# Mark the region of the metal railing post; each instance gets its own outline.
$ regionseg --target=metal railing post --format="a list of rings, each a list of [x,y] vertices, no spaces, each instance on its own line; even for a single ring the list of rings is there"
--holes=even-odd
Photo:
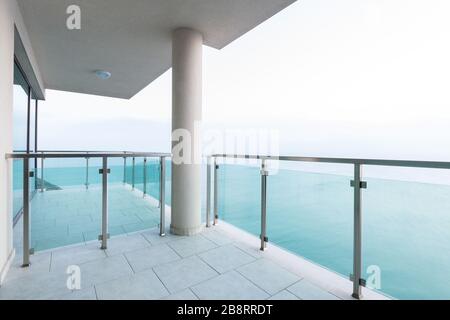
[[[127,161],[127,157],[122,158],[124,159],[124,165],[123,180],[123,184],[126,184],[126,178],[127,174],[126,173]]]
[[[206,188],[207,188],[206,192],[207,196],[206,211],[206,226],[208,229],[211,225],[210,217],[211,205],[211,157],[207,157],[207,184]]]
[[[353,274],[351,275],[351,279],[353,282],[353,291],[352,296],[356,299],[362,299],[362,288],[365,284],[365,281],[362,277],[362,226],[361,193],[361,189],[367,187],[367,183],[361,180],[361,165],[354,163],[354,179],[351,183],[351,185],[354,189],[354,219],[353,250]]]
[[[265,250],[268,239],[266,233],[266,221],[267,193],[267,180],[268,172],[266,169],[266,164],[264,159],[263,158],[261,165],[261,169],[260,173],[261,175],[261,236],[260,234],[261,243],[260,250],[263,251]]]
[[[85,184],[87,190],[89,187],[89,157],[86,157],[86,171]]]
[[[102,168],[99,173],[102,174],[102,233],[99,237],[101,241],[101,249],[107,249],[107,240],[109,236],[108,231],[108,175],[109,171],[108,166],[108,158],[103,156],[102,161]]]
[[[218,171],[219,167],[217,163],[217,159],[215,156],[214,161],[214,185],[213,183],[214,191],[213,189],[214,195],[214,217],[213,224],[214,226],[218,224],[218,200],[219,202],[218,195]]]
[[[132,160],[132,188],[134,191],[135,185],[135,157],[133,157]]]
[[[22,266],[27,268],[30,264],[30,213],[29,190],[29,159],[24,157],[23,162],[23,262]]]
[[[147,191],[147,158],[144,158],[143,171],[143,195],[145,198]]]
[[[40,191],[43,192],[44,192],[45,183],[44,182],[44,159],[46,158],[42,157],[41,160],[41,176]]]
[[[160,236],[165,236],[165,170],[165,157],[160,157]]]

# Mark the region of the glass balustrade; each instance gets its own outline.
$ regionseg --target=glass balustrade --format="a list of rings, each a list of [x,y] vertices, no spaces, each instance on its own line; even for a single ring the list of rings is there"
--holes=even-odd
[[[30,247],[36,251],[45,250],[68,245],[98,240],[102,233],[102,215],[103,177],[100,171],[103,165],[102,158],[89,156],[72,157],[54,157],[38,158],[35,170],[35,159],[16,159],[12,160],[13,168],[13,212],[15,216],[23,209],[23,161],[29,161],[29,170],[35,173],[30,178],[29,184],[30,198],[29,212],[30,222]],[[109,157],[108,162],[107,192],[108,198],[108,232],[111,236],[133,232],[158,226],[160,217],[159,199],[160,171],[160,158],[149,158],[144,162],[145,158],[136,158],[135,175],[135,189],[130,183],[130,166],[126,166],[122,157]],[[126,159],[131,162],[131,158]]]
[[[367,287],[392,297],[402,299],[450,299],[450,281],[442,277],[442,270],[450,269],[450,261],[444,254],[450,247],[450,200],[450,169],[432,169],[433,166],[441,167],[447,164],[405,162],[404,166],[430,166],[430,168],[415,168],[397,167],[391,164],[387,167],[381,162],[375,165],[365,164],[360,165],[362,173],[359,189],[361,193],[361,253],[362,257],[361,276]],[[354,272],[353,265],[359,251],[353,251],[356,234],[354,229],[356,204],[355,163],[340,164],[316,163],[312,158],[309,162],[279,161],[276,171],[268,170],[266,197],[266,215],[267,235],[269,242],[347,277]],[[218,175],[219,204],[219,218],[259,237],[261,233],[261,178],[260,165],[220,164]]]
[[[443,253],[450,248],[450,215],[450,170],[401,168],[393,166],[361,164],[362,174],[359,187],[354,183],[357,165],[351,162],[338,164],[301,161],[278,161],[266,160],[264,168],[267,172],[266,183],[266,232],[269,242],[348,278],[354,272],[353,263],[358,254],[354,249],[356,230],[354,226],[357,203],[356,191],[361,190],[362,244],[362,260],[361,277],[370,288],[399,299],[450,298],[450,282],[442,278],[442,271],[450,267],[450,262]],[[35,172],[29,181],[30,193],[30,246],[36,251],[91,241],[98,241],[102,233],[103,213],[102,198],[104,194],[101,171],[103,167],[102,158],[54,158],[38,159],[36,171],[34,159],[29,159],[29,170]],[[132,158],[110,157],[107,164],[108,234],[112,236],[157,227],[160,222],[160,185],[161,163],[158,157],[138,157]],[[211,220],[214,206],[218,207],[219,218],[260,238],[262,221],[262,173],[261,160],[239,162],[218,160],[217,181],[218,198],[210,200]],[[23,159],[14,159],[12,163],[13,181],[13,214],[20,212],[23,206]],[[170,205],[170,159],[165,158],[166,203]],[[202,222],[206,214],[206,184],[202,184]],[[202,166],[202,178],[206,181],[206,166]],[[210,182],[212,199],[214,194],[214,183]],[[211,178],[215,179],[212,165]]]

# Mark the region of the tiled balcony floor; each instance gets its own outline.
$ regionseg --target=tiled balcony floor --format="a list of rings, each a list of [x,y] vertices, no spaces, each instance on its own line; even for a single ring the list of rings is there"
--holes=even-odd
[[[351,283],[344,278],[273,246],[269,246],[265,252],[258,251],[258,242],[256,238],[222,222],[217,226],[205,230],[202,234],[191,237],[181,237],[170,235],[160,237],[156,228],[132,234],[114,237],[109,241],[107,251],[100,250],[97,241],[38,253],[32,256],[32,265],[28,268],[20,268],[21,260],[19,252],[3,285],[0,289],[0,299],[205,299],[350,299]],[[68,265],[78,265],[81,271],[81,290],[72,291],[66,288],[67,276],[66,272]],[[384,297],[365,289],[366,298],[377,299]]]

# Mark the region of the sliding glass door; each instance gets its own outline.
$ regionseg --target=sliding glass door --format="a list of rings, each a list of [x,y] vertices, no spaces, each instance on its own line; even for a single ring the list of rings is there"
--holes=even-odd
[[[13,150],[16,152],[33,152],[35,147],[36,141],[35,129],[37,112],[36,111],[36,104],[31,102],[31,88],[19,66],[16,62],[14,66],[13,105]],[[15,160],[13,164],[13,219],[15,223],[20,215],[23,205],[23,164],[22,160]],[[30,183],[30,194],[35,191],[34,174]],[[34,159],[30,165],[31,171],[35,170]]]

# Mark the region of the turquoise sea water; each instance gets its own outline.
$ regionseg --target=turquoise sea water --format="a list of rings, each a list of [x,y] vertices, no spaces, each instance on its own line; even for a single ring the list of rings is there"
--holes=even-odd
[[[447,253],[450,248],[450,186],[434,184],[367,178],[368,188],[363,191],[363,250],[364,272],[371,265],[379,266],[381,273],[381,291],[396,298],[405,299],[450,299],[450,279],[445,272],[450,269],[450,257]],[[282,169],[276,174],[268,177],[267,230],[269,241],[347,277],[352,272],[353,220],[353,190],[350,186],[351,176]],[[259,168],[234,165],[221,165],[219,171],[219,218],[255,235],[260,235],[260,181]],[[85,182],[85,166],[65,167],[61,165],[46,169],[44,179],[67,190],[74,186],[82,186]],[[159,167],[157,162],[148,161],[147,192],[155,198],[159,198]],[[110,184],[116,184],[123,181],[123,164],[118,163],[111,164]],[[136,189],[143,190],[143,172],[142,161],[137,161],[135,172]],[[91,185],[100,185],[99,164],[93,163],[89,173]],[[170,181],[166,182],[166,203],[170,205]],[[124,204],[113,196],[111,210]],[[129,162],[126,173],[127,183],[131,183],[131,167]],[[20,194],[20,179],[14,179],[16,193]],[[167,180],[170,180],[170,166],[167,162]],[[14,173],[20,175],[21,166],[17,166]],[[66,218],[77,220],[77,216]]]

